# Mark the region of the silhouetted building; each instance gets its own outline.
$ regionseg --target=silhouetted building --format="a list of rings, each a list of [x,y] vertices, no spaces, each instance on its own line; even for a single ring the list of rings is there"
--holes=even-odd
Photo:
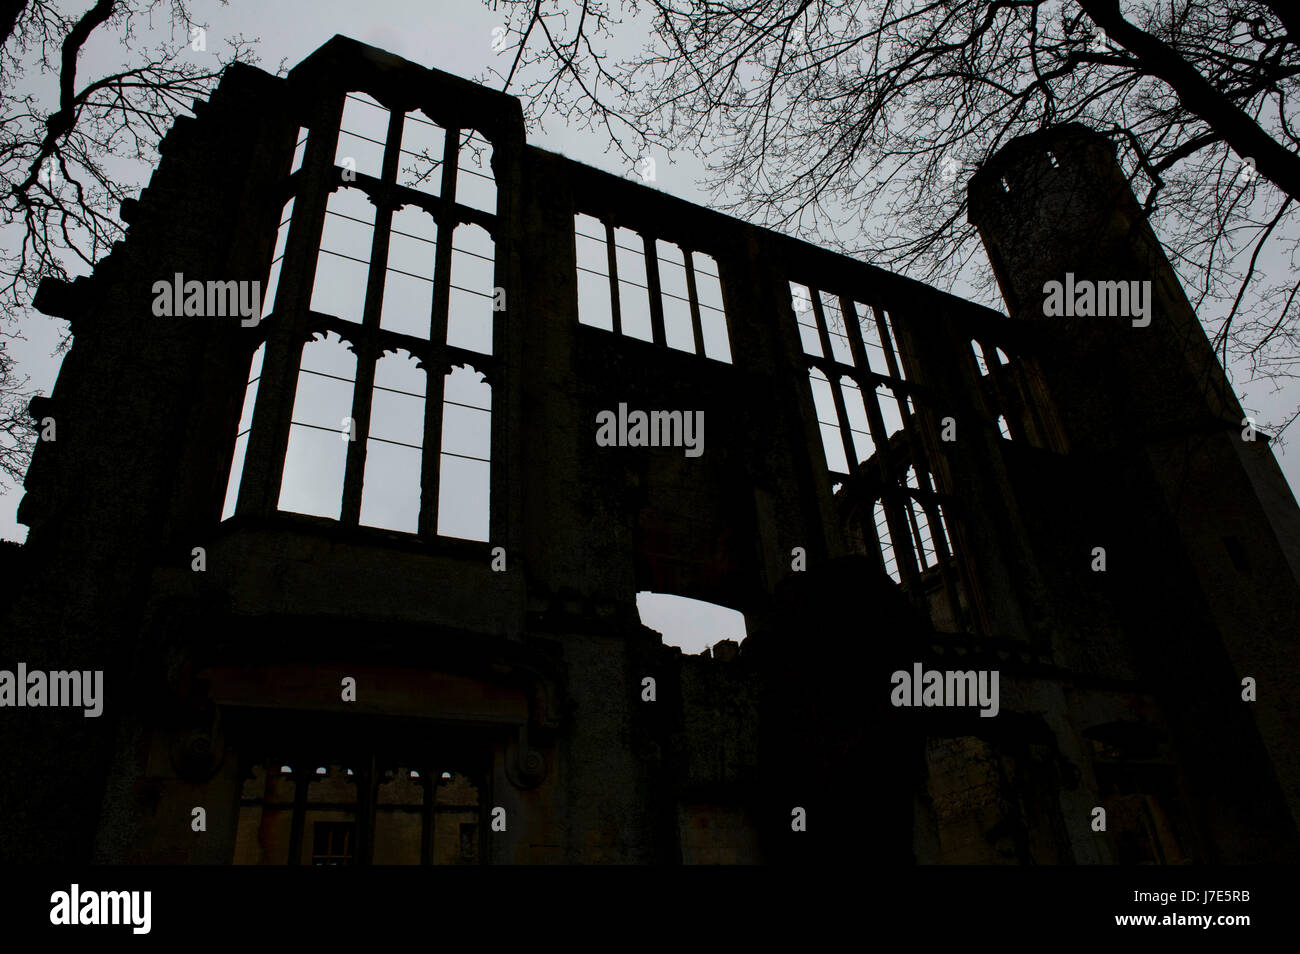
[[[42,283],[36,306],[69,321],[75,338],[52,394],[31,407],[57,434],[36,449],[20,511],[28,543],[3,554],[9,593],[0,666],[104,672],[102,715],[31,706],[2,710],[2,855],[11,860],[281,863],[755,862],[869,858],[877,862],[1075,863],[1297,860],[1300,513],[1262,435],[1254,436],[1104,137],[1070,125],[1013,141],[972,178],[969,204],[1009,306],[1010,317],[871,266],[727,217],[526,144],[516,99],[338,37],[281,78],[241,65],[167,134],[151,185],[121,209],[129,234],[87,279]],[[743,611],[748,637],[687,657],[639,622],[640,591],[691,597]],[[997,672],[996,715],[988,705],[896,705],[893,673]],[[1054,280],[1076,318],[1044,303]]]

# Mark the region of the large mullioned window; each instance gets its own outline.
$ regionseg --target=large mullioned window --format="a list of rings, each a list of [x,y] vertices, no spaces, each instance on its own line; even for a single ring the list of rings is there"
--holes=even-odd
[[[286,248],[298,194],[283,209],[265,301],[268,324],[297,318],[302,323],[296,382],[276,509],[400,532],[488,540],[490,528],[491,423],[494,315],[506,305],[495,278],[496,186],[491,164],[492,144],[473,129],[446,129],[419,111],[393,112],[363,93],[349,93],[345,98],[324,219],[311,262],[297,264],[311,276],[307,303],[282,300]],[[222,518],[235,514],[266,346],[254,355]],[[301,177],[309,136],[301,129],[290,175]]]
[[[577,267],[579,321],[583,324],[728,363],[732,361],[718,265],[711,256],[659,239],[652,239],[630,229],[611,225],[587,214],[576,214],[574,235]]]
[[[233,860],[235,864],[344,866],[363,865],[461,865],[481,862],[480,836],[483,807],[480,789],[484,782],[474,774],[464,774],[453,764],[431,760],[377,761],[362,756],[355,760],[322,758],[318,760],[297,753],[285,759],[267,758],[249,767],[242,786]]]
[[[902,351],[893,318],[884,309],[804,284],[790,282],[791,304],[808,370],[809,382],[826,464],[837,489],[851,479],[859,490],[855,523],[866,549],[879,555],[881,568],[895,581],[917,592],[935,590],[930,602],[941,628],[962,629],[963,607],[959,579],[953,571],[949,503],[934,483],[915,423],[915,390],[907,379],[907,354]]]

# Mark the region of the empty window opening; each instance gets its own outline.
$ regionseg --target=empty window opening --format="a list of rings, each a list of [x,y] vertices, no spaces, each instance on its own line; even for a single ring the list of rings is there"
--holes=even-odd
[[[301,167],[305,157],[306,144],[309,134],[309,130],[305,127],[300,127],[298,131],[294,152],[291,165],[290,174],[296,173]]]
[[[497,201],[496,185],[491,165],[493,151],[492,144],[473,129],[461,132],[457,171],[456,202],[469,207],[495,214]]]
[[[431,780],[436,804],[433,816],[435,831],[433,837],[431,864],[476,864],[480,859],[480,844],[478,819],[480,802],[479,788],[469,776],[461,773],[443,772],[441,781],[436,783]]]
[[[670,348],[693,353],[697,352],[686,266],[683,250],[679,246],[659,239],[656,243],[656,249],[664,324],[665,342]]]
[[[608,331],[618,331],[639,341],[654,342],[654,321],[650,298],[650,278],[645,237],[622,226],[612,229],[588,214],[573,215],[573,241],[577,270],[577,314],[579,323]],[[712,257],[656,238],[654,251],[664,323],[664,344],[679,351],[691,351],[730,364],[732,358],[718,265]],[[610,269],[610,238],[614,239],[614,268]]]
[[[492,354],[493,340],[495,244],[490,234],[479,225],[460,225],[453,232],[452,245],[447,344],[485,354]]]
[[[446,142],[446,130],[417,112],[408,112],[405,116],[399,152],[398,184],[435,196],[441,195]]]
[[[948,514],[943,504],[935,504],[935,511],[937,518],[934,530],[936,538],[944,547],[950,557],[956,554],[951,533]]]
[[[691,254],[700,314],[705,355],[709,358],[727,363],[732,361],[729,343],[720,275],[717,263],[712,257],[697,250]]]
[[[341,513],[342,495],[348,444],[356,435],[351,415],[357,358],[336,334],[331,332],[322,337],[319,333],[303,347],[278,506],[282,510],[338,519]]]
[[[362,319],[373,239],[376,208],[361,189],[341,189],[329,195],[312,293],[311,310],[335,316],[346,321],[361,323]]]
[[[900,345],[898,335],[898,326],[891,314],[881,310],[879,324],[880,332],[884,345],[889,354],[893,356],[896,369],[896,373],[893,376],[901,380],[907,380],[906,363],[903,358],[909,354]]]
[[[1000,365],[1010,365],[1010,360],[1007,354],[998,346],[995,350],[997,360]]]
[[[432,216],[415,206],[407,206],[395,213],[392,220],[380,324],[383,329],[424,339],[429,339],[433,301],[437,239],[437,227]]]
[[[817,424],[829,472],[836,475],[851,472],[886,449],[883,443],[903,431],[915,411],[897,347],[896,327],[888,313],[846,297],[833,295],[791,281],[791,298],[805,353],[823,359],[810,361],[809,376]],[[901,446],[889,454],[890,482],[902,480],[905,463],[896,459]],[[827,378],[828,357],[836,369],[832,381]],[[841,304],[852,301],[852,314],[845,311]],[[916,487],[917,475],[911,476],[912,485]],[[905,520],[900,509],[898,520]]]
[[[848,474],[850,470],[845,454],[845,448],[830,383],[819,369],[813,368],[808,372],[813,397],[816,416],[828,468],[832,473]]]
[[[1004,415],[999,415],[997,419],[997,425],[1000,435],[1007,440],[1013,440],[1012,435],[1007,420]]]
[[[841,310],[838,297],[823,291],[819,294],[832,352],[832,356],[837,362],[850,366],[854,364],[851,352],[847,329]]]
[[[851,368],[856,366],[848,321],[841,306],[841,299],[838,295],[790,281],[791,300],[804,354],[826,358]],[[876,350],[880,349],[876,338]],[[824,349],[829,346],[829,355]]]
[[[788,283],[791,296],[791,304],[797,321],[802,324],[807,324],[815,329],[811,321],[812,304],[809,289],[805,286],[792,281]]]
[[[805,354],[821,357],[823,356],[818,328],[809,288],[791,281],[789,284],[793,308],[802,346]]]
[[[495,244],[488,228],[464,222],[449,236],[440,232],[434,216],[416,205],[403,205],[379,226],[389,229],[382,295],[373,305],[381,343],[364,345],[366,357],[379,353],[368,418],[353,407],[357,360],[335,332],[305,345],[285,451],[284,476],[280,487],[279,510],[337,519],[343,517],[344,484],[354,478],[359,484],[348,519],[365,526],[412,533],[422,532],[421,514],[445,536],[487,541],[490,426],[490,388],[455,397],[462,378],[449,375],[449,412],[426,423],[427,381],[405,339],[428,340],[434,324],[440,241],[451,241],[446,292],[447,346],[487,354],[492,353],[496,312],[501,306],[495,283]],[[364,323],[377,209],[363,189],[337,189],[328,198],[311,300],[312,311],[355,323]],[[229,479],[223,513],[234,509],[247,439],[248,419],[239,428],[238,466]],[[424,464],[423,451],[434,452],[433,441],[423,439],[429,426],[442,428],[438,460]],[[460,404],[474,405],[475,428],[466,427]],[[351,452],[363,467],[350,478],[347,463]],[[283,230],[276,245],[277,265],[285,244]],[[348,447],[354,441],[364,441],[364,449]],[[328,354],[331,343],[340,354]]]
[[[884,376],[892,376],[887,355],[887,349],[891,345],[887,331],[882,343],[880,326],[874,309],[867,305],[855,301],[858,320],[858,327],[865,350],[869,368],[872,372]]]
[[[356,92],[349,92],[345,99],[335,160],[337,166],[379,179],[381,173],[389,123],[389,111],[367,94]]]
[[[897,583],[901,582],[896,556],[889,530],[883,502],[878,500],[874,505],[873,514],[876,537],[879,544],[882,561],[886,574]]]
[[[606,231],[604,224],[593,217],[579,214],[575,216],[575,246],[577,269],[579,323],[609,331],[614,329],[612,312]]]
[[[655,337],[646,238],[626,227],[610,228],[591,215],[575,214],[575,253],[579,323],[654,343]],[[701,353],[713,360],[732,363],[722,290],[717,263],[711,256],[658,239],[653,247],[664,326],[664,344],[677,350]],[[613,269],[610,263],[610,237],[613,241]]]
[[[653,336],[647,276],[643,240],[639,234],[626,228],[615,228],[614,233],[621,330],[626,335],[646,341],[653,341]]]
[[[237,431],[225,499],[221,518],[223,521],[233,516],[235,511],[252,420],[266,347],[264,342],[253,354]]]
[[[819,334],[813,309],[810,290],[806,287],[792,282],[790,284],[792,303],[803,349],[805,354],[823,357]]]
[[[713,645],[724,639],[743,641],[746,635],[744,615],[737,610],[700,600],[676,595],[642,591],[637,593],[636,601],[642,624],[660,633],[665,645],[679,647],[685,654],[698,654],[710,649]]]
[[[270,269],[263,296],[261,308],[261,317],[265,318],[272,312],[280,275],[283,256],[287,247],[287,240],[294,207],[294,199],[290,198],[283,208],[280,216]]]
[[[903,421],[899,402],[893,389],[884,385],[878,385],[875,392],[887,436],[891,436],[903,429]]]
[[[370,419],[367,438],[363,488],[359,521],[362,525],[412,533],[418,532],[421,495],[421,472],[425,409],[425,373],[415,358],[405,351],[385,353],[376,364]]]
[[[469,776],[437,768],[435,763],[378,764],[374,772],[345,770],[338,762],[316,768],[305,778],[274,770],[276,762],[254,765],[241,787],[234,853],[235,864],[394,865],[475,863],[479,856],[478,819],[480,811],[479,785]]]
[[[840,379],[840,385],[857,462],[867,461],[875,452],[875,447],[870,432],[869,423],[862,393],[856,381],[843,375]]]
[[[489,540],[490,503],[491,390],[482,373],[468,366],[459,366],[445,377],[439,481],[438,535],[481,541]]]
[[[979,374],[982,376],[989,374],[989,367],[983,352],[982,345],[978,342],[972,339],[971,344],[971,350],[976,362]]]

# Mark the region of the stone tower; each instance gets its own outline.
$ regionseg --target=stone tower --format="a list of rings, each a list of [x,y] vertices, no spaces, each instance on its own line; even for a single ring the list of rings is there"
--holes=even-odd
[[[1242,841],[1220,848],[1224,862],[1288,855],[1295,851],[1295,820],[1300,814],[1300,710],[1285,701],[1300,691],[1296,665],[1300,619],[1300,514],[1264,436],[1253,432],[1162,249],[1115,158],[1114,144],[1101,135],[1073,123],[1016,139],[995,155],[969,183],[970,220],[979,230],[1012,318],[1054,338],[1054,348],[1038,357],[1039,369],[1050,388],[1073,474],[1060,484],[1044,474],[1050,508],[1077,507],[1093,527],[1090,537],[1107,551],[1106,594],[1128,619],[1143,675],[1168,711],[1180,713],[1179,745],[1189,754],[1183,768],[1198,794],[1244,827]],[[1043,309],[1049,281],[1066,284],[1068,271],[1075,286],[1149,282],[1149,325],[1138,317],[1046,317]],[[1243,678],[1271,687],[1255,703],[1242,702]]]

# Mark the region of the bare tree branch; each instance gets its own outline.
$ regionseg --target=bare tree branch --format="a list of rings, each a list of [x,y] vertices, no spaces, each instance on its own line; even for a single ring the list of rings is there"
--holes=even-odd
[[[1121,163],[1208,329],[1220,328],[1223,359],[1245,359],[1276,380],[1292,377],[1300,358],[1300,334],[1289,316],[1293,277],[1275,264],[1300,254],[1300,177],[1300,143],[1293,114],[1300,82],[1300,49],[1291,5],[1250,0],[1021,0],[487,0],[507,17],[510,89],[522,97],[531,126],[554,118],[607,131],[612,148],[630,159],[653,149],[700,156],[708,166],[714,206],[945,287],[971,288],[990,305],[1000,304],[975,231],[966,221],[964,183],[971,171],[1008,140],[1051,124],[1079,121],[1112,137]],[[619,44],[614,32],[638,38],[637,48]]]
[[[67,16],[53,0],[0,1],[0,31],[8,30],[0,47],[0,215],[0,310],[10,328],[30,311],[30,302],[41,279],[89,271],[123,234],[124,226],[118,216],[122,200],[137,193],[140,182],[123,177],[123,170],[134,168],[141,180],[156,160],[158,143],[177,116],[186,114],[194,100],[209,95],[227,64],[236,60],[253,61],[250,42],[241,37],[228,38],[224,56],[186,48],[194,22],[187,0],[94,0],[79,16]],[[25,406],[33,393],[17,375],[10,354],[0,350],[0,482],[21,480],[35,437]],[[93,37],[110,31],[125,56],[120,70],[80,76],[79,59]],[[161,9],[165,14],[162,40],[149,49],[137,48],[135,21]],[[27,71],[57,76],[56,101],[21,87]],[[14,332],[0,325],[0,344]]]

